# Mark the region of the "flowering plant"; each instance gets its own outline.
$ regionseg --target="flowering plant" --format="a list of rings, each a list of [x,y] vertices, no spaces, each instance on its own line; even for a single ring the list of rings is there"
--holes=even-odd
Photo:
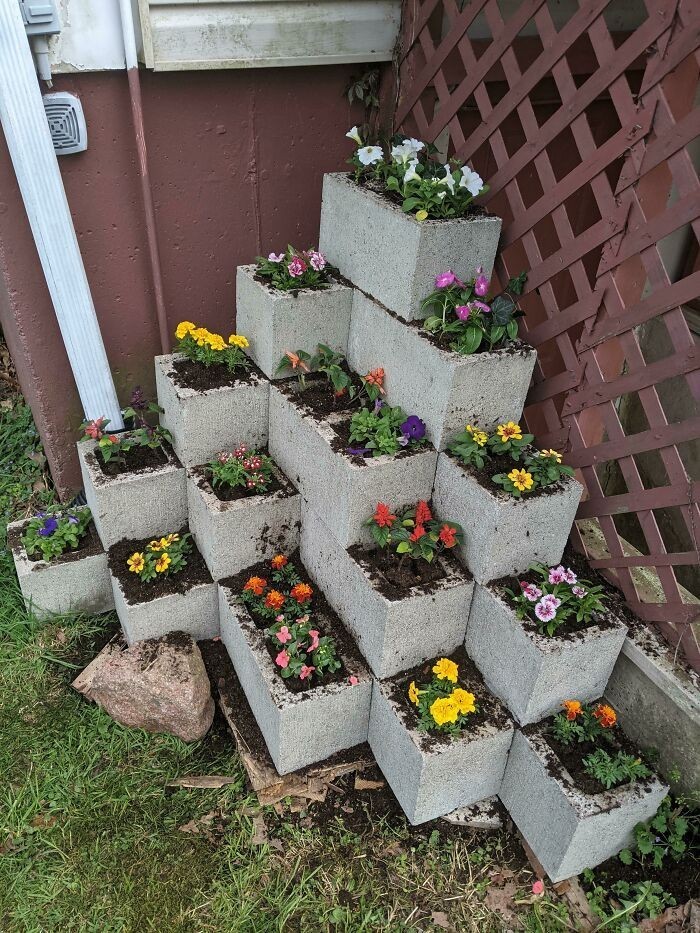
[[[365,176],[377,182],[388,192],[396,195],[405,213],[415,212],[416,219],[421,222],[429,218],[445,218],[463,216],[474,199],[488,191],[488,187],[477,173],[455,158],[445,165],[433,158],[436,149],[417,139],[393,136],[386,154],[382,146],[365,144],[355,126],[345,135],[356,143],[357,149],[348,161],[354,168],[356,181]]]
[[[463,283],[452,271],[448,270],[436,276],[434,291],[423,300],[422,308],[430,312],[422,324],[426,330],[449,342],[449,349],[463,355],[470,355],[480,350],[491,352],[511,344],[518,336],[517,318],[522,315],[514,296],[522,294],[526,273],[510,280],[505,291],[492,299],[488,299],[490,281],[479,266],[474,277]]]
[[[340,353],[323,344],[318,344],[315,355],[310,354],[304,350],[286,351],[277,368],[276,373],[284,372],[290,369],[297,372],[300,392],[306,388],[306,375],[315,372],[323,373],[337,396],[343,396],[347,391],[351,398],[355,395],[355,390],[350,376],[344,367],[345,357]]]
[[[465,431],[455,437],[449,446],[449,450],[465,464],[481,470],[493,456],[508,457],[517,463],[523,461],[523,468],[515,468],[507,473],[497,473],[492,476],[492,481],[518,499],[524,494],[557,482],[564,476],[574,476],[573,468],[562,464],[562,455],[554,450],[534,450],[529,447],[535,435],[524,433],[519,424],[509,421],[497,426],[496,431],[490,435],[476,426],[466,425]]]
[[[68,510],[61,513],[52,514],[40,512],[30,519],[21,540],[26,552],[30,557],[39,551],[43,560],[49,561],[60,556],[66,551],[78,548],[80,541],[87,533],[92,516],[89,507],[76,510]]]
[[[433,677],[430,683],[417,686],[413,680],[408,687],[408,697],[411,703],[415,705],[419,720],[419,730],[458,735],[468,724],[468,717],[477,711],[475,695],[458,685],[458,665],[450,659],[444,657],[437,660],[432,669]]]
[[[618,749],[613,756],[606,748],[600,746],[602,742],[610,746],[613,742],[612,730],[617,726],[617,715],[614,709],[607,704],[585,705],[577,700],[568,700],[563,702],[564,712],[554,717],[553,736],[561,745],[568,746],[584,743],[595,747],[583,760],[584,771],[608,789],[634,779],[648,776],[651,772],[639,759]]]
[[[220,453],[217,458],[211,461],[208,466],[211,473],[211,483],[214,488],[221,485],[231,488],[239,487],[264,493],[272,480],[273,472],[273,460],[267,455],[258,453],[254,450],[249,450],[245,444],[241,444],[234,450],[230,452],[226,451]]]
[[[231,374],[238,369],[250,369],[250,362],[243,351],[250,345],[247,338],[241,335],[231,334],[227,343],[219,334],[212,333],[203,327],[199,327],[188,321],[183,321],[176,328],[175,335],[178,342],[176,350],[182,353],[191,361],[196,362],[208,368],[213,365],[225,365]]]
[[[125,453],[136,447],[162,448],[165,443],[173,441],[170,432],[159,424],[150,425],[148,415],[162,413],[163,409],[154,402],[147,401],[140,387],[136,387],[132,393],[130,406],[122,410],[123,419],[132,421],[134,428],[118,434],[105,431],[110,421],[104,417],[82,423],[83,439],[97,440],[97,451],[105,463],[114,462],[125,463]]]
[[[150,541],[144,550],[134,552],[126,561],[129,571],[136,574],[142,582],[149,582],[158,577],[168,577],[176,574],[184,569],[187,563],[186,556],[192,549],[190,532],[183,535],[171,534]]]
[[[357,446],[349,447],[347,453],[363,456],[370,453],[375,457],[385,455],[393,456],[402,448],[423,446],[426,442],[425,434],[426,430],[425,423],[416,415],[407,416],[401,407],[388,405],[380,398],[376,398],[373,408],[366,407],[352,415],[350,433],[350,443]]]
[[[560,625],[573,617],[577,625],[585,626],[593,619],[593,615],[605,612],[603,586],[593,586],[588,580],[579,579],[572,570],[561,565],[549,568],[535,564],[531,569],[541,577],[538,584],[519,581],[520,592],[516,593],[509,589],[505,590],[516,605],[517,619],[535,621],[540,632],[551,636],[555,634]],[[531,619],[534,612],[535,620]]]
[[[286,252],[276,254],[272,252],[266,257],[256,257],[256,271],[258,275],[270,281],[270,285],[277,290],[286,291],[303,288],[320,289],[329,287],[329,267],[324,254],[312,248],[301,252],[288,245]]]
[[[461,527],[456,523],[435,519],[427,502],[420,500],[416,506],[409,507],[398,514],[393,514],[386,503],[377,503],[375,513],[363,523],[370,528],[373,539],[380,548],[393,548],[397,554],[415,559],[422,559],[430,563],[441,550],[449,549],[462,542],[463,534]]]

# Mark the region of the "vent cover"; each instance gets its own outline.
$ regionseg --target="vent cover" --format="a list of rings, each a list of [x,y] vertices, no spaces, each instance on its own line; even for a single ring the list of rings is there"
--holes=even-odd
[[[43,101],[55,152],[59,155],[78,153],[87,150],[87,129],[81,102],[76,96],[66,92],[57,92],[43,95]]]

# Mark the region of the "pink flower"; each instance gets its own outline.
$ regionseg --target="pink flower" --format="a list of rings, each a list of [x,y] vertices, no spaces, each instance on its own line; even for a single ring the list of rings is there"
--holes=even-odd
[[[528,601],[537,602],[542,595],[542,591],[535,585],[521,582],[522,593]]]
[[[271,252],[268,257],[268,260],[272,262],[278,263],[283,261],[285,257],[284,253],[276,254],[273,252]]]
[[[435,281],[435,287],[438,289],[445,288],[455,284],[462,286],[463,284],[454,274],[451,270],[448,270],[436,276]]]
[[[549,603],[556,610],[561,604],[561,600],[553,594],[547,594],[543,596],[541,601]]]
[[[288,265],[289,274],[293,277],[301,277],[308,267],[305,261],[301,257],[295,256]]]
[[[285,615],[281,614],[276,617],[276,621],[279,622],[283,622],[284,620],[284,616]]]
[[[315,667],[313,666],[302,665],[302,667],[299,675],[301,680],[304,680],[311,676],[311,674],[315,671]]]
[[[276,657],[275,662],[279,667],[285,669],[288,665],[290,660],[287,651],[283,649]]]
[[[558,567],[549,569],[548,579],[551,584],[558,584],[566,581],[566,570],[561,564]]]
[[[577,585],[572,587],[572,591],[575,596],[579,598],[583,598],[587,593],[585,588]]]
[[[542,880],[537,880],[539,881],[534,882],[532,886],[532,892],[534,895],[539,896],[543,894],[545,889],[544,884]]]
[[[308,634],[312,640],[310,646],[307,650],[307,653],[311,653],[317,649],[319,644],[319,632],[316,630],[309,630]]]
[[[297,618],[296,621],[299,624],[303,624],[307,623],[309,619],[309,616],[310,615],[306,614],[302,616]]]
[[[281,644],[285,644],[293,638],[287,626],[285,624],[276,635],[277,639]]]
[[[467,320],[469,317],[471,312],[471,308],[469,304],[468,304],[455,307],[455,313],[458,318],[463,321]]]
[[[540,621],[546,622],[552,620],[556,615],[556,608],[547,600],[543,598],[535,605],[535,614]]]
[[[349,684],[354,686],[355,685],[359,684],[359,678],[355,675],[350,675],[348,679]]]
[[[491,309],[489,305],[480,301],[476,300],[471,304],[483,313],[490,313]]]
[[[565,581],[569,584],[577,584],[577,577],[575,573],[568,567],[565,572]]]
[[[490,282],[489,278],[483,273],[483,269],[480,265],[476,271],[476,276],[474,284],[474,291],[480,298],[487,294],[489,288]]]
[[[310,264],[315,271],[322,271],[325,267],[327,263],[325,255],[318,251],[311,251],[309,254],[309,258]]]

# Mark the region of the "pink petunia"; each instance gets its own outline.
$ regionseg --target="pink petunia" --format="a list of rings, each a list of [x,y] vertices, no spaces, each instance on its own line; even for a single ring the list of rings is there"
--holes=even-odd
[[[459,320],[464,321],[468,320],[470,316],[471,312],[471,308],[469,304],[464,304],[466,305],[455,306],[455,313]]]
[[[311,653],[317,649],[319,644],[319,635],[320,633],[316,630],[309,630],[309,633],[308,633],[312,640],[310,646],[307,650],[307,653]]]
[[[565,581],[569,584],[577,584],[577,577],[575,573],[568,567],[565,571]]]
[[[489,289],[490,283],[489,278],[483,273],[483,269],[480,265],[475,272],[477,272],[474,284],[474,291],[477,296],[482,297],[486,295]]]
[[[327,261],[323,253],[316,251],[311,251],[309,254],[309,258],[310,264],[315,271],[322,271],[326,268]]]
[[[284,624],[276,635],[277,639],[281,644],[285,644],[292,639],[292,635],[289,631],[288,627]]]
[[[301,680],[304,680],[310,677],[315,670],[315,666],[302,665],[302,667],[299,675]]]
[[[522,592],[526,599],[531,602],[537,602],[542,595],[542,591],[538,587],[533,584],[525,583],[521,583]]]
[[[437,289],[446,288],[455,284],[462,286],[463,284],[450,269],[444,272],[437,275],[435,279],[435,286]]]
[[[472,304],[473,306],[483,313],[490,313],[491,309],[489,305],[481,301],[475,300]]]
[[[276,254],[272,251],[268,256],[268,260],[272,262],[278,263],[283,261],[285,257],[285,253]]]
[[[540,621],[546,622],[552,620],[556,615],[556,608],[547,600],[543,598],[535,605],[535,614]]]
[[[587,595],[587,591],[584,587],[576,585],[572,587],[572,591],[574,595],[580,599]]]
[[[558,567],[549,569],[548,579],[551,584],[558,584],[566,581],[566,570],[561,564]]]
[[[553,594],[547,594],[542,597],[542,602],[546,602],[552,605],[555,610],[558,609],[561,604],[561,600]]]
[[[288,263],[288,268],[289,274],[293,277],[301,277],[307,268],[306,262],[300,257],[296,256]]]
[[[285,669],[288,665],[290,660],[287,651],[283,649],[284,650],[280,651],[275,660],[275,662],[279,667]]]

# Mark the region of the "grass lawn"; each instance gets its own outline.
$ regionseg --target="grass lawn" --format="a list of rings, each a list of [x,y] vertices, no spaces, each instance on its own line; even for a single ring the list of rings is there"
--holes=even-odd
[[[264,813],[269,841],[260,843],[252,822],[261,809],[248,791],[233,743],[218,723],[205,740],[190,746],[176,739],[123,728],[70,689],[69,682],[91,657],[115,619],[109,616],[61,618],[42,625],[26,614],[16,582],[11,557],[3,548],[0,570],[0,925],[2,931],[302,931],[384,931],[453,929],[463,931],[577,929],[561,904],[546,897],[531,903],[531,876],[512,836],[476,833],[440,822],[413,831],[395,807],[376,808],[372,791],[354,792],[336,810],[279,816],[269,807]],[[17,395],[0,401],[0,508],[4,522],[53,499],[44,482],[40,447],[28,408]],[[220,790],[172,789],[167,782],[184,775],[213,773],[233,775],[236,782]]]

